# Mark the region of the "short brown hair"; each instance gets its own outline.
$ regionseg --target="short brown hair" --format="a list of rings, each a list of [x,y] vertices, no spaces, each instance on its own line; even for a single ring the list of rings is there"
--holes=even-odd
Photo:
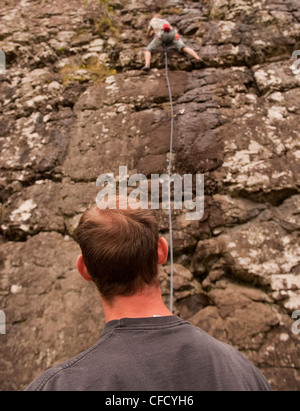
[[[112,300],[116,295],[132,295],[141,290],[147,285],[155,285],[158,280],[158,224],[156,218],[150,210],[139,209],[135,210],[129,209],[112,209],[100,210],[96,205],[82,215],[75,233],[76,239],[81,249],[84,262],[90,275],[102,296],[108,300]]]

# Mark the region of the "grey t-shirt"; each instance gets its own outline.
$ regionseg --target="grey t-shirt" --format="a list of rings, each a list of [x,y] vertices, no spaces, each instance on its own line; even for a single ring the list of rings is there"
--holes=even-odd
[[[254,391],[259,390],[269,391],[270,387],[266,379],[253,364],[234,348],[215,339],[202,330],[175,316],[166,317],[128,318],[111,321],[107,323],[98,343],[86,351],[67,361],[45,372],[27,387],[26,391],[159,391],[248,390]]]

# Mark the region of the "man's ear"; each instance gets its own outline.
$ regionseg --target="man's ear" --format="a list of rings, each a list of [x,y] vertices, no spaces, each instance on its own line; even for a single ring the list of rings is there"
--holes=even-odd
[[[168,255],[168,245],[166,241],[162,236],[158,241],[158,264],[163,264],[166,262]]]
[[[93,281],[90,275],[89,274],[84,262],[83,257],[84,256],[80,255],[79,256],[77,259],[77,268],[80,274],[85,280],[90,282]]]

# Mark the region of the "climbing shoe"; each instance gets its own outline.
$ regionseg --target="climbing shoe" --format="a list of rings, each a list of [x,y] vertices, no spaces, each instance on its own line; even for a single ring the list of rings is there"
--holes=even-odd
[[[192,65],[197,69],[204,68],[205,66],[205,65],[202,59],[198,60],[194,60],[192,61]]]
[[[150,71],[151,67],[150,69],[150,66],[145,65],[142,69],[144,71]]]

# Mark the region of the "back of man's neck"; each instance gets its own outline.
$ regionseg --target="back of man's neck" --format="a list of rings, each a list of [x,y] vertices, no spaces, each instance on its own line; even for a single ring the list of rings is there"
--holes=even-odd
[[[112,302],[109,302],[102,298],[101,298],[105,316],[106,322],[114,320],[119,320],[122,318],[143,318],[157,316],[168,316],[173,315],[165,306],[162,300],[160,289],[156,287],[149,287],[142,291],[132,296],[118,296],[114,298]]]

